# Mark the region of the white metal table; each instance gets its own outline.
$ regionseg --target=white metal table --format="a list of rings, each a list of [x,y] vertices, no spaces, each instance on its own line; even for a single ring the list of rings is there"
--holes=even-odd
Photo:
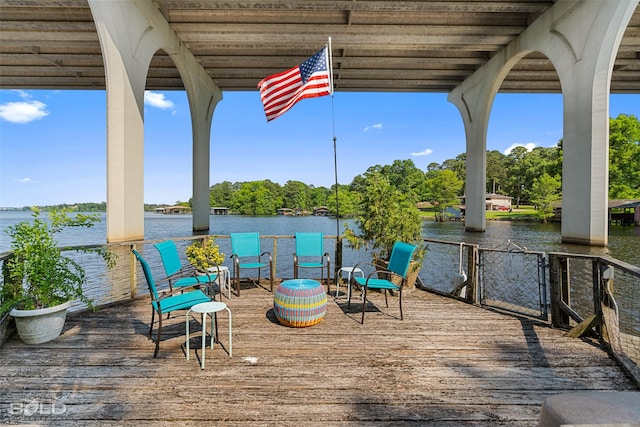
[[[342,278],[342,273],[345,272],[348,274],[347,279],[348,292],[347,296],[350,297],[351,293],[351,279],[352,275],[359,274],[364,279],[364,272],[359,268],[355,267],[343,267],[338,270],[337,274],[336,283],[336,299],[339,295],[339,285]]]
[[[228,313],[229,347],[228,353],[230,358],[232,355],[232,316],[230,310],[225,303],[213,301],[194,305],[188,310],[186,316],[186,359],[189,360],[190,352],[189,343],[190,339],[189,322],[191,313],[200,313],[202,316],[202,346],[201,369],[204,369],[205,363],[206,331],[206,317],[208,314],[211,318],[211,337],[210,348],[214,349],[214,342],[218,340],[216,313],[225,309]]]
[[[227,291],[227,297],[229,298],[231,297],[230,274],[229,267],[220,265],[221,266],[209,268],[208,272],[217,274],[219,270],[220,273],[215,280],[220,288],[221,295],[223,290],[225,287]]]

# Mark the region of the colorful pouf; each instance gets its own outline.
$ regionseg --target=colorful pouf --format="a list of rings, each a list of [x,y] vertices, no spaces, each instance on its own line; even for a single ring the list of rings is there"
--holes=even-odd
[[[293,327],[306,327],[314,325],[320,322],[326,313],[327,307],[327,297],[324,288],[321,283],[315,280],[307,279],[293,279],[284,281],[277,288],[274,295],[274,308],[275,316],[282,325]]]

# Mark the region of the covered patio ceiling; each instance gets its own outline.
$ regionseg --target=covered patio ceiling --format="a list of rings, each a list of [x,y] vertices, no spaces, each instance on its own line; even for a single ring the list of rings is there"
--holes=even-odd
[[[257,83],[265,76],[294,66],[320,49],[328,37],[332,37],[335,82],[336,91],[421,92],[449,92],[513,40],[532,22],[554,4],[555,0],[456,0],[428,1],[336,0],[270,1],[248,0],[231,1],[153,0],[172,28],[223,91],[256,90]],[[0,88],[39,89],[105,89],[105,81],[101,49],[87,0],[0,0]],[[635,13],[625,33],[616,59],[611,86],[611,93],[640,93],[640,7]],[[560,85],[556,73],[548,60],[540,53],[532,53],[518,63],[501,86],[501,92],[560,92]],[[183,83],[171,59],[163,52],[158,52],[152,61],[146,89],[159,90],[183,90]]]

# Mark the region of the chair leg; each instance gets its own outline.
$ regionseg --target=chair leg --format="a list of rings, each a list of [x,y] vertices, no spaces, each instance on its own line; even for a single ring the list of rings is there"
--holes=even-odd
[[[157,334],[156,345],[154,354],[154,358],[156,358],[158,354],[159,350],[160,341],[161,337],[162,323],[162,316],[160,312],[159,314],[159,325]]]
[[[152,334],[153,326],[155,319],[155,310],[152,309],[152,317],[151,321],[150,326],[148,337],[150,339],[152,338]]]
[[[400,316],[401,320],[403,320],[402,302],[402,290],[400,290],[399,293],[399,298]]]
[[[389,307],[388,302],[388,293],[386,289],[384,290],[385,302],[387,308]]]
[[[234,267],[234,284],[236,289],[236,293],[239,298],[240,294],[240,269],[236,264]]]
[[[365,311],[366,307],[366,302],[367,286],[364,286],[363,292],[362,309],[362,318],[361,323],[364,324]]]

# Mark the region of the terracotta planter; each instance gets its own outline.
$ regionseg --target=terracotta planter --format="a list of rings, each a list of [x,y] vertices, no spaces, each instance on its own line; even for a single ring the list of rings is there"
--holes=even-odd
[[[9,314],[15,318],[18,333],[22,341],[26,344],[38,344],[50,341],[58,337],[61,332],[65,322],[67,309],[71,304],[70,300],[67,302],[53,307],[31,310],[23,310],[13,309]]]

